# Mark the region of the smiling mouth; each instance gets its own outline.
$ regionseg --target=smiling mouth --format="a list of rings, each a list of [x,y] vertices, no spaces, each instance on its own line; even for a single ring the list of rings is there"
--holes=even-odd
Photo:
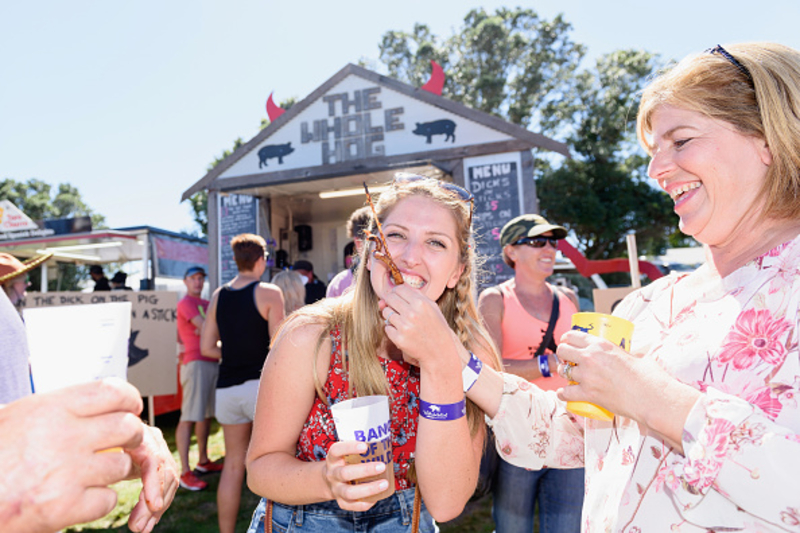
[[[669,194],[672,199],[677,202],[680,197],[686,193],[697,188],[701,187],[701,183],[697,182],[689,183],[682,186],[671,191]]]
[[[403,281],[411,287],[415,289],[420,289],[426,285],[425,280],[418,276],[411,274],[406,273],[402,273]]]

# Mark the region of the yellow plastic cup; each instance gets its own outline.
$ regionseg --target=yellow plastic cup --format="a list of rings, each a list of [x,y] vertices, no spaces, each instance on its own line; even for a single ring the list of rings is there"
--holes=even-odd
[[[604,338],[619,346],[630,353],[631,342],[634,326],[631,322],[625,319],[607,314],[590,312],[575,313],[572,317],[572,329],[582,331],[589,334]],[[598,420],[609,421],[613,420],[614,414],[604,408],[589,402],[577,401],[567,403],[566,409],[577,415]]]

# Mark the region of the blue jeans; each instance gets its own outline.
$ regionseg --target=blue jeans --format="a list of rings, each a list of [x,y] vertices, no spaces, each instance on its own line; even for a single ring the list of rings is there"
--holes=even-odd
[[[534,526],[534,509],[537,502],[539,507],[539,533],[578,533],[581,529],[581,516],[584,493],[584,468],[567,470],[549,469],[531,471],[511,465],[500,459],[493,488],[493,516],[496,527],[496,533],[532,533]]]
[[[293,506],[273,503],[273,533],[305,533],[351,532],[356,533],[404,533],[410,531],[413,513],[414,488],[402,491],[398,491],[392,496],[378,502],[366,512],[355,512],[342,510],[335,501],[330,501],[307,505]],[[262,499],[256,509],[247,533],[265,533],[264,521],[266,510],[266,501]],[[431,516],[427,511],[423,502],[421,506],[420,524],[419,529],[420,533],[434,533],[438,531]]]

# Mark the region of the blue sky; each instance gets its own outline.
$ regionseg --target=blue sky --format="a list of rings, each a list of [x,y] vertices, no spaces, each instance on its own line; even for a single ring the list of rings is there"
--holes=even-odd
[[[676,59],[718,44],[769,39],[800,49],[800,3],[795,0],[710,2],[678,0],[658,3],[621,0],[545,0],[534,2],[439,0],[383,2],[361,0],[272,2],[264,1],[139,0],[134,2],[30,0],[0,5],[0,178],[23,180],[34,177],[55,184],[67,181],[78,187],[90,207],[105,216],[110,227],[150,225],[174,231],[194,229],[189,203],[179,203],[182,192],[203,176],[209,163],[238,137],[248,140],[257,133],[267,97],[273,90],[277,101],[290,97],[302,99],[349,62],[377,58],[379,38],[388,30],[411,30],[415,22],[427,23],[435,34],[448,37],[461,23],[469,8],[480,6],[492,11],[499,6],[527,6],[549,19],[561,12],[573,26],[572,39],[587,46],[590,59],[619,48],[638,48]]]

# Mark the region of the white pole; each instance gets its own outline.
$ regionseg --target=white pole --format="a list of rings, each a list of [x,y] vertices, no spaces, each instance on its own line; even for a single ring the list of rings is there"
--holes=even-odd
[[[607,285],[604,281],[600,275],[595,273],[591,275],[591,278],[595,284],[597,288],[602,289],[608,289]]]
[[[41,266],[41,272],[40,289],[42,293],[48,292],[48,267],[46,262],[43,262]]]
[[[149,252],[149,232],[145,231],[141,236],[142,244],[143,242],[142,259],[142,267],[143,279],[147,280],[147,289],[150,290],[151,289],[150,285]]]
[[[631,286],[634,288],[641,288],[641,282],[638,261],[638,256],[635,231],[631,231],[626,235],[626,239],[628,251],[629,263],[631,279]]]

